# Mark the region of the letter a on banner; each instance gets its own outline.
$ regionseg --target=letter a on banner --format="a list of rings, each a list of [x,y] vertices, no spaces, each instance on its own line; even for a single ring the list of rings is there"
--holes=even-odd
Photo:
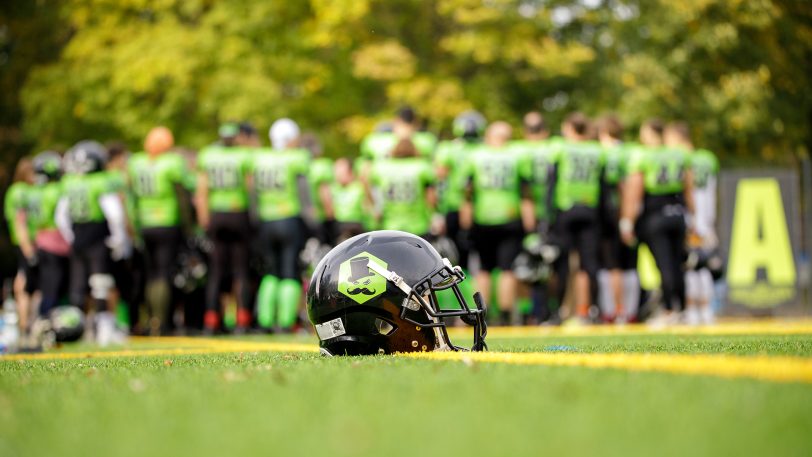
[[[786,294],[788,288],[794,288],[796,280],[796,271],[785,211],[778,181],[772,178],[751,178],[740,180],[737,185],[735,207],[732,228],[727,279],[731,288],[750,289],[757,293],[750,296],[750,306],[775,306],[768,297],[765,290],[754,290],[750,288],[762,289],[764,285],[774,290],[773,299]],[[759,277],[759,270],[763,271],[764,278]],[[759,296],[765,300],[760,304]]]

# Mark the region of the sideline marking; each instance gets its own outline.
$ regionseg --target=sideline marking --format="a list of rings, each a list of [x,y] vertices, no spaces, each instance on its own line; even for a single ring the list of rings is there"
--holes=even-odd
[[[710,355],[706,354],[682,355],[678,354],[598,353],[575,354],[571,353],[517,353],[495,352],[474,353],[452,352],[416,352],[400,354],[400,356],[419,359],[470,362],[497,363],[525,365],[558,366],[619,369],[633,371],[659,372],[688,375],[703,375],[727,378],[750,378],[764,381],[812,383],[812,358],[791,357]]]

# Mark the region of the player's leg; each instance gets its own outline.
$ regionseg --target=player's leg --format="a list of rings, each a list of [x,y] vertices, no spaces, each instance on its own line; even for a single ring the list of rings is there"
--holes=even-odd
[[[584,208],[584,218],[577,235],[578,248],[580,261],[580,271],[577,280],[576,307],[577,305],[580,317],[588,317],[589,309],[596,301],[597,293],[597,274],[599,267],[599,257],[600,229],[598,224],[597,211]]]
[[[259,229],[260,246],[262,251],[264,271],[257,295],[257,319],[260,326],[264,328],[269,329],[276,325],[276,321],[278,305],[277,298],[278,298],[279,274],[277,247],[278,243],[276,239],[274,222],[270,222],[266,221],[261,223]]]
[[[110,301],[110,297],[116,286],[112,271],[112,263],[109,250],[103,241],[91,244],[86,249],[88,261],[89,274],[88,281],[92,302],[96,311],[96,339],[99,345],[104,346],[123,342],[125,334],[122,329],[117,328],[115,316],[115,304]]]
[[[221,315],[220,297],[222,289],[222,285],[226,272],[226,263],[229,261],[228,256],[228,246],[227,242],[223,237],[221,228],[222,222],[221,213],[212,213],[209,228],[209,234],[212,244],[212,250],[209,259],[209,264],[208,268],[209,276],[206,288],[206,294],[205,302],[206,310],[204,316],[204,331],[207,333],[212,333],[220,329]]]
[[[477,288],[489,305],[492,301],[491,273],[496,267],[497,262],[495,244],[490,239],[490,230],[485,226],[481,226],[475,225],[472,230],[472,236],[473,248],[478,252],[480,264],[479,270],[476,276],[476,282]]]
[[[700,293],[699,304],[700,322],[707,325],[715,323],[715,317],[710,305],[714,298],[714,284],[713,277],[709,269],[703,268],[698,271],[699,279],[699,285]]]
[[[232,220],[231,225],[231,262],[234,282],[233,289],[237,299],[237,331],[246,331],[250,325],[252,320],[253,302],[249,285],[250,234],[250,221],[247,212],[230,214]]]
[[[521,251],[521,246],[523,235],[521,226],[519,222],[513,222],[500,227],[501,235],[493,242],[497,244],[497,265],[501,272],[498,282],[497,303],[499,309],[504,323],[512,323],[512,318],[511,314],[514,312],[519,285],[516,277],[512,270],[512,264]]]
[[[280,250],[280,278],[278,295],[279,311],[278,319],[280,327],[285,330],[292,328],[296,321],[302,294],[302,286],[299,268],[299,254],[304,244],[303,223],[300,218],[296,217],[280,221],[280,229],[285,237]]]
[[[692,269],[685,272],[685,290],[686,299],[685,322],[689,325],[698,325],[700,321],[698,301],[699,300],[700,290],[699,276],[697,271]]]
[[[657,325],[674,323],[678,316],[679,306],[676,299],[677,295],[675,290],[677,283],[675,276],[682,273],[677,262],[682,260],[674,259],[672,245],[665,216],[659,213],[655,213],[644,217],[640,224],[641,228],[640,233],[641,239],[648,245],[661,276],[661,288],[663,296],[663,305],[665,309],[660,318],[656,318],[652,323]]]

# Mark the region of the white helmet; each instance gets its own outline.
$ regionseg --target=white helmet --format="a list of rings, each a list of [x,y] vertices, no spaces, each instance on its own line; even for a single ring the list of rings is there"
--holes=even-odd
[[[295,139],[299,137],[300,131],[299,126],[292,120],[288,118],[282,118],[275,121],[271,126],[269,131],[269,135],[273,148],[279,150],[284,149]]]

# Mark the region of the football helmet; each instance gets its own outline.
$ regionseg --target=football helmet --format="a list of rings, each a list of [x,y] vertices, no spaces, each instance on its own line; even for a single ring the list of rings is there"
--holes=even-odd
[[[425,240],[412,234],[398,231],[375,231],[358,235],[343,242],[331,250],[316,267],[307,292],[307,305],[308,315],[318,334],[322,355],[360,355],[439,350],[465,350],[451,344],[446,329],[445,318],[457,317],[474,328],[474,342],[471,350],[481,351],[486,349],[486,309],[480,294],[474,294],[474,307],[469,306],[458,285],[466,278],[461,269],[440,256],[433,246]],[[439,309],[436,291],[452,289],[459,305],[458,309],[445,310]]]
[[[56,342],[71,342],[79,340],[83,334],[85,325],[85,318],[83,312],[78,307],[66,305],[64,306],[59,306],[51,310],[49,317],[52,330],[53,330]]]
[[[106,148],[98,142],[91,140],[83,140],[72,147],[65,155],[65,167],[69,172],[79,174],[86,174],[104,170],[108,160],[108,154]]]
[[[55,181],[59,179],[62,173],[62,158],[59,153],[52,151],[44,151],[35,156],[33,160],[34,171],[40,181],[44,182]]]
[[[460,114],[454,119],[453,126],[453,130],[454,136],[458,138],[473,139],[481,138],[483,136],[487,122],[484,116],[480,113],[476,111],[470,110]]]
[[[552,275],[553,271],[553,266],[560,254],[560,249],[556,246],[548,242],[538,234],[532,234],[525,237],[521,253],[517,256],[513,263],[513,269],[514,273],[519,280],[531,284],[548,281]]]

